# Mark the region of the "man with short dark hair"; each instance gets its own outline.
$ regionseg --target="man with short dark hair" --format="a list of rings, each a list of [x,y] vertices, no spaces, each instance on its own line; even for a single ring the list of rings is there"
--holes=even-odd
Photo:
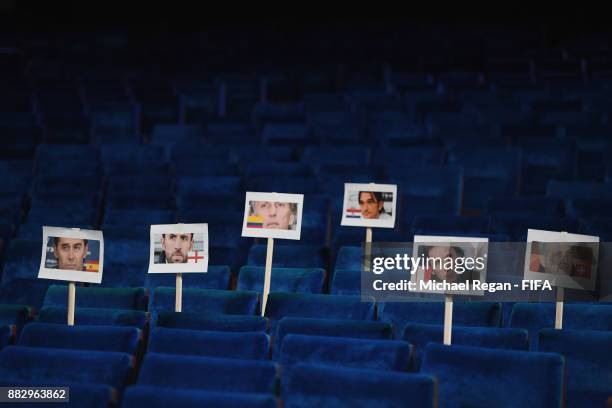
[[[158,263],[187,263],[189,252],[193,249],[194,241],[193,233],[169,233],[167,234],[162,234],[161,242],[162,250],[163,250],[160,255]]]
[[[54,237],[54,244],[53,248],[54,254],[58,262],[57,269],[85,271],[86,269],[83,261],[88,252],[88,241],[85,239],[58,237]]]

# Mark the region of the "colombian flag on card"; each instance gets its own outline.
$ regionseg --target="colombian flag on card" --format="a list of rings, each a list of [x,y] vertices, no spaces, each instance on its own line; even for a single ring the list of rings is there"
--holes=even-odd
[[[250,228],[263,228],[263,217],[259,216],[248,216],[247,219],[247,227]]]
[[[99,272],[99,262],[97,261],[86,261],[85,264],[85,271],[88,272]]]

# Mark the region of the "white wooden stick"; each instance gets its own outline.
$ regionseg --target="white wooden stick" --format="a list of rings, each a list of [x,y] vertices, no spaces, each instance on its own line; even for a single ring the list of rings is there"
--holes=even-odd
[[[452,295],[445,295],[445,299],[444,322],[444,326],[443,343],[446,345],[450,345],[451,343],[452,326],[453,308],[453,300]]]
[[[264,284],[262,301],[261,316],[265,316],[265,311],[267,300],[268,295],[270,291],[270,287],[272,266],[274,242],[274,238],[268,238],[267,244],[267,248],[265,268]]]
[[[563,321],[564,296],[564,287],[556,287],[556,298],[555,321],[555,329],[562,329]],[[567,234],[567,231],[561,231],[561,234]]]
[[[555,329],[562,329],[563,321],[564,296],[564,287],[556,287],[556,302],[555,325]]]
[[[372,241],[372,229],[371,227],[367,227],[366,230],[366,237],[365,242],[367,243],[371,243]]]
[[[70,327],[74,325],[75,308],[76,292],[76,287],[75,282],[69,282],[68,287],[67,311],[67,323]]]
[[[177,272],[176,277],[176,288],[175,307],[175,311],[177,312],[181,312],[182,310],[182,274]]]

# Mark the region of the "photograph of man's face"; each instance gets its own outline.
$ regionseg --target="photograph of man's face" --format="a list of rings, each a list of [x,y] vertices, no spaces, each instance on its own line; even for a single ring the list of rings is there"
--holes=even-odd
[[[531,245],[529,268],[530,272],[537,272],[585,278],[590,278],[594,262],[593,248],[586,246],[567,243],[554,243],[533,241]]]
[[[361,213],[362,216],[367,219],[378,219],[383,211],[383,200],[382,193],[378,192],[372,192],[360,191],[358,200]]]
[[[288,230],[295,228],[297,205],[296,203],[282,202],[258,201],[250,201],[250,213],[248,218],[247,228],[277,229]]]
[[[164,259],[161,263],[183,263],[187,263],[189,253],[192,249],[194,244],[193,233],[169,233],[161,235],[161,246],[163,250],[163,255]]]
[[[57,269],[71,270],[84,271],[84,265],[83,261],[88,252],[88,245],[87,240],[83,239],[56,237],[54,241],[53,251],[58,263],[57,265]]]

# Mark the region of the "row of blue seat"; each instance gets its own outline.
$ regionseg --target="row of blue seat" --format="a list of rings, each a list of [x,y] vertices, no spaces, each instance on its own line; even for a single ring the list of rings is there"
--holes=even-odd
[[[510,381],[518,387],[507,391],[508,400],[517,405],[540,400],[537,406],[560,405],[566,388],[568,401],[573,406],[604,403],[610,391],[608,382],[590,382],[579,374],[596,364],[606,377],[612,368],[609,361],[602,362],[597,351],[610,342],[610,333],[549,329],[541,331],[538,352],[527,353],[499,337],[497,346],[480,342],[480,347],[421,343],[423,360],[418,374],[405,374],[412,351],[409,343],[394,341],[382,341],[297,335],[289,335],[284,339],[280,363],[283,367],[280,394],[286,404],[309,404],[313,399],[346,404],[377,397],[382,407],[393,401],[402,401],[402,397],[389,392],[400,381],[421,380],[420,393],[422,401],[415,406],[434,406],[436,391],[430,379],[437,378],[440,402],[446,406],[456,403],[477,403],[483,396],[482,383],[476,384],[463,376],[467,371],[479,376],[504,364],[504,375],[484,379],[484,383]],[[204,401],[211,398],[233,399],[237,393],[252,402],[259,400],[245,393],[256,393],[273,400],[276,393],[276,368],[265,360],[267,338],[256,333],[193,332],[188,330],[155,329],[135,387],[126,392],[126,404],[141,402],[156,391],[163,401],[178,391],[179,401]],[[32,323],[23,334],[19,346],[8,347],[0,353],[0,369],[6,373],[5,381],[13,381],[17,384],[42,383],[52,380],[75,383],[78,391],[80,383],[112,387],[123,393],[133,366],[125,357],[135,350],[139,330],[108,328],[66,328]],[[77,363],[86,356],[77,350],[57,350],[75,345],[86,346],[89,374],[84,377],[70,365],[60,364],[60,358]],[[121,335],[128,341],[125,351],[99,351],[111,343],[110,334]],[[36,334],[39,330],[55,332],[59,339],[41,340]],[[198,355],[198,349],[204,350],[213,346],[221,353],[215,356]],[[38,359],[38,364],[47,368],[44,375],[37,374],[31,364],[32,359]],[[317,387],[293,383],[305,374],[303,370],[312,375],[302,380]],[[231,392],[235,395],[206,395],[206,391]],[[349,398],[346,394],[346,386],[353,390]],[[77,334],[77,340],[69,339],[69,334]],[[489,347],[501,347],[509,350],[497,350]],[[95,336],[80,344],[87,336]],[[185,346],[178,348],[174,340]],[[496,390],[491,396],[500,397]]]

